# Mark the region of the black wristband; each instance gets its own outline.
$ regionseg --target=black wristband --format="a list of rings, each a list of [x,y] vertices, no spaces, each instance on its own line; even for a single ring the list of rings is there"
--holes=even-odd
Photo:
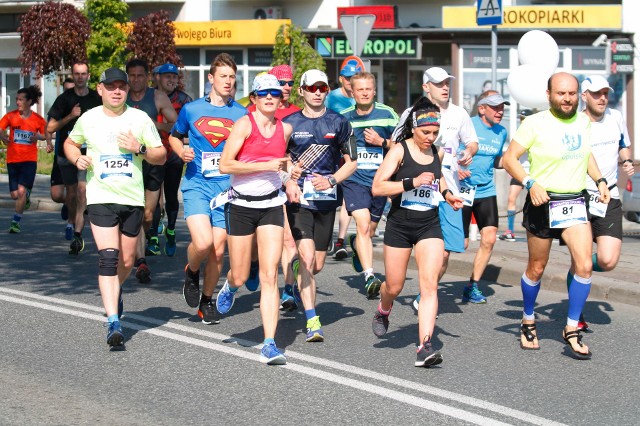
[[[607,184],[608,186],[608,184],[607,180],[603,177],[602,177],[596,181],[596,186],[597,186],[602,182],[604,182],[606,186]]]
[[[441,194],[442,194],[443,197],[446,201],[446,196],[447,194],[453,192],[449,189],[444,189],[446,190],[443,190]]]
[[[387,139],[383,139],[383,141],[381,145],[383,149],[387,149],[388,148],[388,144]]]
[[[413,179],[411,178],[405,178],[402,180],[404,192],[405,191],[410,191],[414,189],[416,189],[415,188],[413,184]]]

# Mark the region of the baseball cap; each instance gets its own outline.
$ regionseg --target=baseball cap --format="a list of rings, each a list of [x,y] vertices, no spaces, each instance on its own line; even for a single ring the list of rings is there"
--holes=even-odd
[[[349,60],[346,64],[344,64],[340,71],[340,75],[344,76],[345,77],[350,77],[360,72],[364,71],[357,61],[354,58],[353,60]]]
[[[611,92],[615,91],[610,86],[606,78],[600,75],[592,75],[594,76],[589,76],[584,79],[581,84],[581,92],[583,93],[587,91],[593,92],[597,92],[602,89],[607,87]]]
[[[268,71],[268,74],[275,76],[279,80],[293,80],[293,75],[291,67],[285,64],[283,65],[279,65],[275,66]]]
[[[277,77],[271,74],[260,74],[262,75],[257,75],[254,79],[251,92],[254,93],[257,91],[273,89],[278,90],[282,90]]]
[[[156,73],[159,74],[163,74],[170,73],[178,75],[178,69],[176,65],[169,63],[165,63],[165,64],[158,66],[157,69]]]
[[[488,96],[480,100],[477,104],[478,106],[483,105],[496,106],[504,104],[506,105],[510,105],[510,102],[506,101],[500,94],[496,93],[493,94]]]
[[[438,67],[431,67],[424,72],[423,77],[423,83],[425,84],[429,82],[435,83],[439,83],[449,78],[451,79],[455,79],[454,75],[447,74],[449,73],[442,68]]]
[[[301,77],[300,86],[311,86],[319,82],[321,82],[328,85],[328,79],[327,75],[323,72],[316,69],[312,69],[305,72]]]
[[[109,68],[102,72],[100,77],[99,82],[108,84],[117,81],[122,81],[128,84],[128,75],[122,70],[118,68]]]

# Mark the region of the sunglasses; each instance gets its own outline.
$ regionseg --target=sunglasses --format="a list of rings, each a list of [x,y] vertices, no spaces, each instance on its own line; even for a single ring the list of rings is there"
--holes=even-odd
[[[280,80],[278,81],[281,87],[282,86],[288,85],[289,87],[293,87],[294,83],[293,81],[288,81]]]
[[[268,89],[266,90],[258,90],[254,93],[259,97],[262,98],[267,96],[270,95],[273,97],[278,97],[278,98],[282,96],[282,91],[277,89]]]
[[[329,90],[329,86],[325,85],[314,85],[312,86],[303,86],[303,90],[304,90],[311,93],[315,93],[316,91],[320,91],[320,93],[325,93]]]

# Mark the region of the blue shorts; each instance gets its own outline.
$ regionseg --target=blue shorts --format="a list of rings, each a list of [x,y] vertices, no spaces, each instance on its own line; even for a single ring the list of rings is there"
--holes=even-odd
[[[383,213],[387,198],[384,196],[372,196],[371,188],[352,181],[345,181],[341,183],[346,209],[349,215],[354,211],[362,209],[368,209],[370,212],[372,222],[379,222]]]
[[[197,188],[191,188],[182,191],[183,195],[184,214],[185,220],[190,216],[199,214],[209,216],[211,226],[219,228],[226,229],[226,225],[224,213],[224,205],[220,206],[213,210],[210,207],[210,201],[214,198],[221,192],[229,188],[226,182],[216,190],[206,194],[201,190]]]
[[[19,185],[32,190],[37,170],[37,162],[26,161],[28,162],[7,163],[7,168],[10,192],[17,191]]]
[[[464,253],[464,236],[463,227],[462,210],[455,211],[447,202],[439,202],[439,215],[446,251],[460,253]]]

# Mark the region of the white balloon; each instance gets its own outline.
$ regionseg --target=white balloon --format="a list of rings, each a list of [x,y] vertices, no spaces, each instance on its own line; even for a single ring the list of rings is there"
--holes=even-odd
[[[549,105],[546,93],[548,78],[552,75],[535,64],[525,64],[517,67],[510,72],[507,79],[507,84],[510,94],[516,101],[521,106],[543,110],[549,109]]]
[[[520,64],[535,64],[550,74],[554,72],[558,65],[559,59],[559,51],[556,41],[547,33],[540,30],[531,30],[524,34],[521,38],[518,44],[518,56]]]

